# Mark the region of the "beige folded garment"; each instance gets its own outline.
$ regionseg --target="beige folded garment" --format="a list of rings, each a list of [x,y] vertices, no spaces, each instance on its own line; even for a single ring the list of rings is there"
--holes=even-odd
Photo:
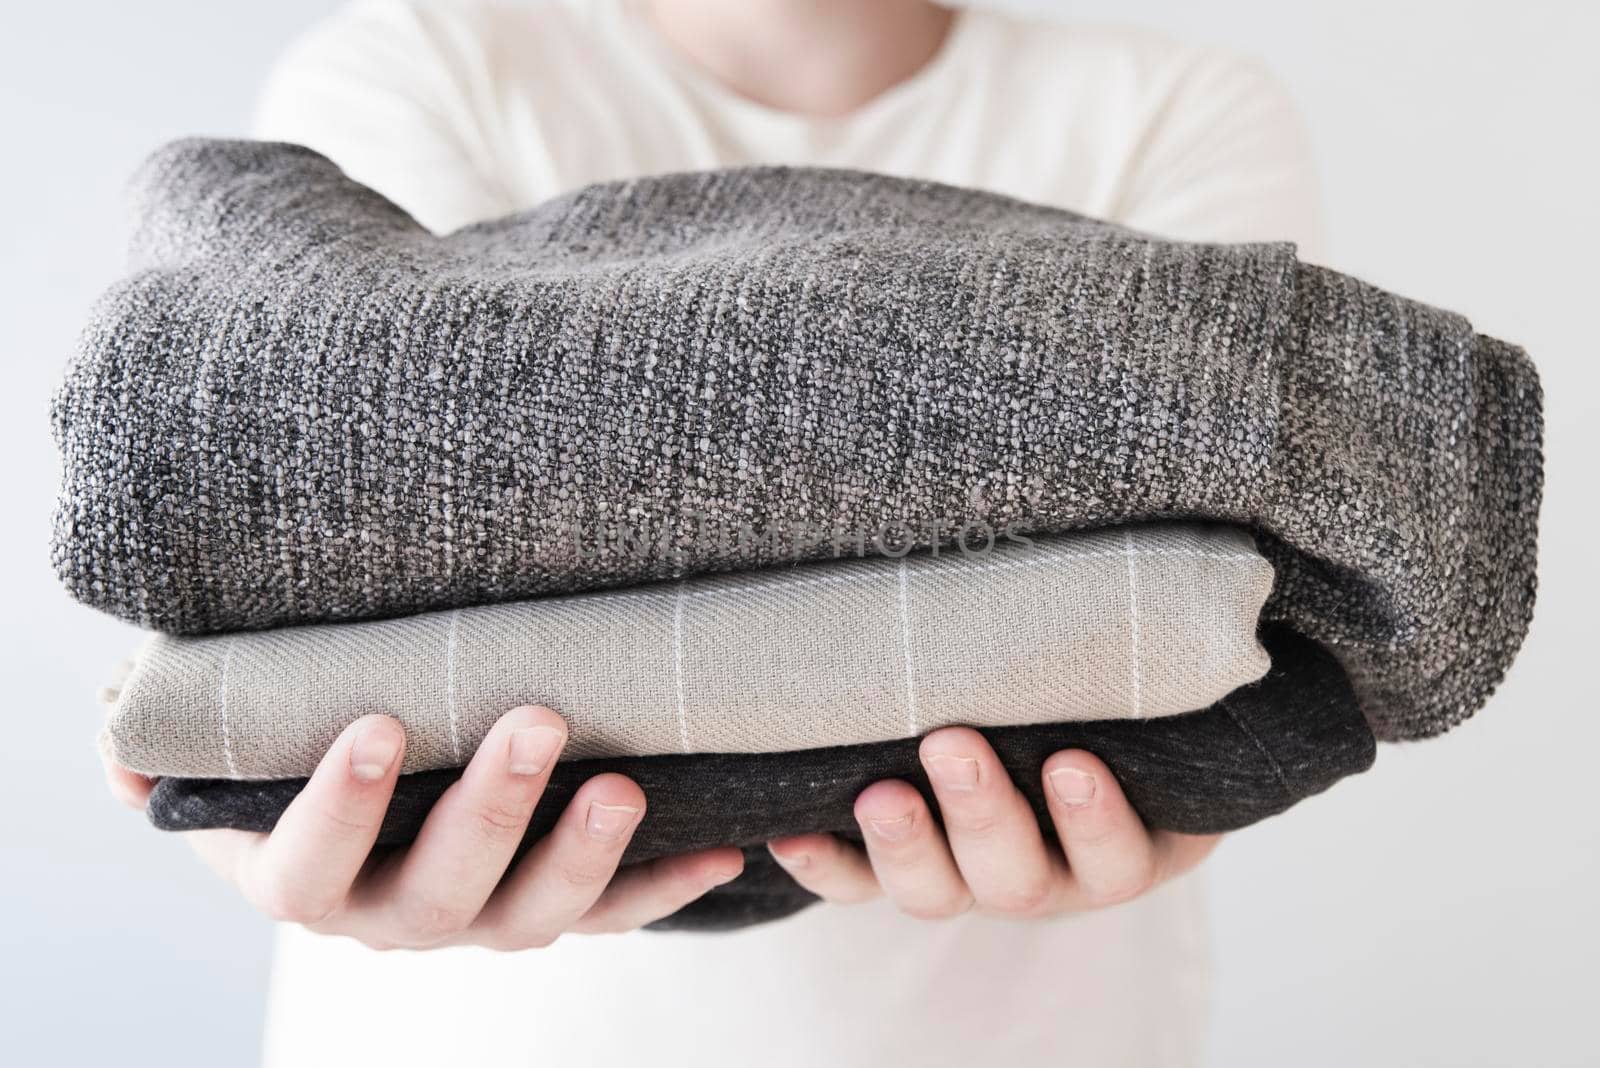
[[[542,703],[563,712],[571,728],[565,757],[794,750],[913,737],[952,723],[985,726],[1161,716],[1201,709],[1264,674],[1269,663],[1255,630],[1274,575],[1247,535],[1227,526],[1157,524],[997,543],[991,552],[842,560],[774,570],[697,577],[683,582],[463,609],[383,621],[320,625],[197,638],[156,635],[142,651],[113,701],[105,740],[115,760],[144,774],[252,779],[307,776],[344,726],[367,712],[394,714],[407,727],[406,772],[463,764],[501,713],[522,703]]]

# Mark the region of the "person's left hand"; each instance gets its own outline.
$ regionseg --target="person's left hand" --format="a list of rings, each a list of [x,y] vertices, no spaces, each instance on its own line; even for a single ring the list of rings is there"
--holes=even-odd
[[[1021,918],[1036,918],[1112,905],[1135,898],[1200,863],[1221,838],[1146,830],[1104,763],[1085,751],[1056,752],[1042,767],[1044,791],[1061,845],[1045,841],[1033,811],[981,734],[967,727],[938,730],[924,738],[919,754],[934,788],[944,826],[941,830],[919,792],[907,782],[889,779],[870,786],[858,797],[854,810],[866,843],[865,851],[832,836],[815,834],[775,840],[768,849],[795,880],[830,903],[857,903],[885,894],[903,912],[925,919],[949,918],[972,909]]]

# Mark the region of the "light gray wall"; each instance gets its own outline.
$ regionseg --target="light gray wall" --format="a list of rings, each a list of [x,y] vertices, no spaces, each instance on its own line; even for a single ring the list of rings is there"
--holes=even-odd
[[[1592,775],[1600,732],[1589,668],[1599,587],[1589,539],[1600,447],[1595,312],[1599,239],[1597,6],[1542,0],[1471,3],[1359,0],[1314,5],[1262,0],[1039,0],[1022,7],[1151,24],[1262,54],[1290,85],[1307,114],[1326,181],[1332,265],[1470,314],[1483,329],[1526,343],[1541,365],[1549,400],[1549,465],[1540,610],[1533,635],[1503,692],[1480,717],[1439,742],[1384,751],[1374,772],[1228,843],[1209,866],[1220,966],[1214,1064],[1592,1065],[1600,853]],[[116,268],[121,242],[120,182],[144,151],[170,135],[243,132],[251,89],[290,34],[330,6],[325,0],[239,4],[174,0],[34,2],[0,12],[0,200],[11,212],[0,232],[0,330],[4,524],[4,672],[12,681],[9,744],[0,750],[0,1038],[8,1063],[247,1064],[258,1035],[269,931],[170,839],[145,830],[104,795],[89,742],[98,716],[90,695],[137,634],[68,603],[49,576],[45,541],[55,474],[44,404],[89,301]]]

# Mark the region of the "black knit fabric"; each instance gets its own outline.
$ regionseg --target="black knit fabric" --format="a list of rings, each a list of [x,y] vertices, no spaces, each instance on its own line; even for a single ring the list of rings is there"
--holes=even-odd
[[[1264,680],[1235,692],[1205,711],[1173,717],[992,729],[983,732],[1048,831],[1050,826],[1040,779],[1043,761],[1062,748],[1086,749],[1107,762],[1133,806],[1150,827],[1190,833],[1224,832],[1254,823],[1371,766],[1376,748],[1343,671],[1320,646],[1285,631],[1264,637],[1274,665]],[[527,832],[526,845],[547,833],[578,787],[596,774],[611,770],[637,781],[647,796],[647,809],[624,858],[628,863],[725,844],[746,847],[746,873],[656,926],[664,928],[725,929],[785,916],[813,900],[768,857],[763,844],[779,836],[829,831],[859,840],[852,805],[863,788],[882,779],[904,779],[933,799],[917,755],[918,741],[907,741],[770,754],[711,754],[560,762]],[[226,827],[268,831],[305,783],[303,779],[256,782],[168,779],[158,783],[147,808],[153,823],[167,831]],[[413,840],[433,804],[461,772],[452,769],[402,775],[379,837],[381,846],[401,846]]]
[[[996,195],[854,172],[771,168],[660,176],[591,187],[508,219],[437,238],[317,154],[288,145],[189,141],[164,149],[138,178],[137,273],[104,298],[54,408],[66,475],[55,531],[55,566],[77,598],[155,629],[192,634],[400,614],[830,555],[840,543],[924,547],[970,524],[1055,531],[1161,517],[1214,519],[1254,529],[1280,575],[1266,615],[1338,650],[1378,737],[1437,734],[1481,706],[1518,649],[1532,611],[1541,424],[1539,382],[1520,350],[1476,334],[1464,319],[1296,260],[1290,246],[1171,243]]]

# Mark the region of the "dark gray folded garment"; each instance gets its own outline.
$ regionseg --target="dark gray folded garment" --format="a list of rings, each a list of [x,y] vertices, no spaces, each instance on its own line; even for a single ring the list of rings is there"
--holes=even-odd
[[[102,299],[52,411],[65,469],[52,553],[61,578],[80,600],[154,629],[190,634],[405,614],[834,554],[928,546],[969,525],[1056,531],[1152,518],[1202,518],[1250,526],[1279,574],[1266,614],[1337,650],[1379,738],[1417,738],[1447,729],[1485,701],[1519,647],[1532,611],[1541,429],[1540,385],[1521,350],[1476,334],[1465,319],[1296,260],[1292,246],[1173,243],[994,195],[856,172],[766,168],[662,176],[589,187],[513,217],[439,237],[308,149],[266,143],[185,141],[157,153],[137,179],[136,273]]]
[[[1047,830],[1050,826],[1040,779],[1044,759],[1063,748],[1085,748],[1105,760],[1138,813],[1150,827],[1192,833],[1234,830],[1270,816],[1372,764],[1375,745],[1346,677],[1332,657],[1316,644],[1284,631],[1264,637],[1274,665],[1262,681],[1236,691],[1205,711],[1154,720],[1093,722],[983,730]],[[585,760],[558,764],[526,835],[525,846],[547,833],[578,787],[600,772],[615,771],[637,781],[648,799],[646,812],[623,859],[629,863],[721,845],[745,846],[747,868],[743,875],[657,925],[665,928],[726,929],[786,916],[814,900],[770,860],[763,843],[792,833],[833,832],[860,840],[852,813],[856,796],[871,783],[895,777],[914,783],[931,801],[931,789],[917,758],[917,739],[786,753],[677,755]],[[302,779],[266,781],[166,779],[159,782],[147,805],[151,821],[167,831],[225,827],[268,831],[306,782]],[[413,841],[434,802],[461,772],[452,769],[402,775],[378,840],[385,847]]]

